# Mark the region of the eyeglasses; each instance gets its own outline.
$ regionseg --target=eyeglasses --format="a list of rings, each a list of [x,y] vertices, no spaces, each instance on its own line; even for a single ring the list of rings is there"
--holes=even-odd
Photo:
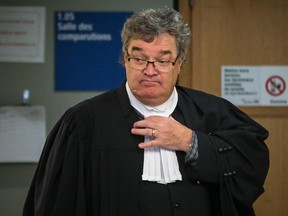
[[[157,61],[150,61],[135,57],[129,57],[127,58],[130,64],[130,67],[136,70],[143,70],[151,63],[156,71],[164,73],[170,72],[173,68],[176,62],[178,57],[175,60],[175,62],[161,60]]]

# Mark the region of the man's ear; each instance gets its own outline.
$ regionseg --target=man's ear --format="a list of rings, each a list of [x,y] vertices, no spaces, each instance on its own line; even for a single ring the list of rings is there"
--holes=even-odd
[[[178,70],[178,74],[180,74],[183,63],[183,59],[181,58],[180,58],[176,61],[178,61],[178,68],[179,66]]]

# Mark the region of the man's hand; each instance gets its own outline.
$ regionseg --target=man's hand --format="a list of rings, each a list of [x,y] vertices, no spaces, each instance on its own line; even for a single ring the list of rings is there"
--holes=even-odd
[[[172,117],[150,116],[142,120],[135,122],[132,129],[131,128],[131,133],[137,135],[150,136],[155,138],[150,140],[152,141],[144,142],[139,144],[139,148],[143,149],[149,147],[158,147],[165,148],[171,150],[176,150],[183,151],[187,153],[190,149],[190,145],[192,142],[192,130],[181,124]]]

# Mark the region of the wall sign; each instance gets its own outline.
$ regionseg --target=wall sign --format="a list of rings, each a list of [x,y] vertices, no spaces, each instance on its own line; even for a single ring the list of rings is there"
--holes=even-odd
[[[45,7],[0,7],[0,62],[19,62],[40,63],[44,62],[44,50],[45,28]]]
[[[125,80],[125,74],[124,67],[119,62],[122,47],[120,34],[125,20],[133,13],[123,12],[69,12],[55,12],[55,89],[59,91],[109,90],[118,86]]]
[[[288,76],[288,66],[222,66],[221,72],[222,78],[221,93],[222,97],[230,101],[236,105],[245,106],[288,106],[288,92],[287,88]]]
[[[276,97],[277,96],[279,96],[285,93],[286,87],[286,83],[285,79],[281,76],[277,75],[272,75],[274,76],[269,77],[266,82],[266,90],[268,93],[269,94]]]
[[[29,162],[38,162],[41,154],[46,137],[46,128],[45,107],[41,106],[0,106],[0,163]]]

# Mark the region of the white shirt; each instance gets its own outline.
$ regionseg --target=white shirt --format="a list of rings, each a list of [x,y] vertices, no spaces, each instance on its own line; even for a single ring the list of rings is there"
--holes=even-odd
[[[142,180],[153,181],[163,184],[172,183],[178,180],[182,181],[182,176],[179,170],[178,160],[177,159],[176,152],[171,150],[166,149],[157,147],[144,148],[144,158],[143,169]],[[130,89],[126,81],[126,88],[131,105],[146,118],[147,117],[152,115],[156,116],[160,116],[167,117],[171,115],[175,109],[177,105],[178,99],[178,94],[175,88],[167,101],[160,105],[155,107],[148,106],[139,101],[133,94]],[[148,141],[154,138],[146,135],[143,141]]]

